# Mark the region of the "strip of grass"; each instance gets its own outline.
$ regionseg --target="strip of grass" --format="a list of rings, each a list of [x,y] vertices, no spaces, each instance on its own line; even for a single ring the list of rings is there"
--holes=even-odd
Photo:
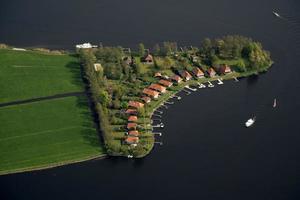
[[[39,52],[27,51],[17,51],[5,49],[0,49],[0,86],[1,90],[0,95],[0,103],[2,103],[17,100],[21,100],[58,94],[68,92],[83,91],[83,86],[80,75],[80,67],[77,58],[71,55],[51,55]]]
[[[96,130],[93,126],[92,117],[84,97],[68,97],[66,98],[53,100],[15,106],[4,107],[0,109],[0,174],[9,173],[25,170],[57,165],[86,159],[99,156],[104,155],[104,151],[100,144]]]

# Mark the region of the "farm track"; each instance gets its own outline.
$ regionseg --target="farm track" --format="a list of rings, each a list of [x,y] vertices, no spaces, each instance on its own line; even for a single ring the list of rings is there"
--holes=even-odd
[[[68,97],[75,96],[81,96],[86,95],[86,92],[82,91],[84,92],[74,92],[58,94],[44,97],[33,98],[31,99],[21,100],[9,102],[4,103],[0,103],[0,108],[3,107],[17,105],[29,103],[39,102],[40,101],[56,99]]]

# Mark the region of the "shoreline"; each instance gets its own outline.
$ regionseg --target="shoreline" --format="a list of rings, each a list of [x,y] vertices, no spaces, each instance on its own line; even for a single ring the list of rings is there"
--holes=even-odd
[[[232,73],[221,76],[217,76],[210,78],[206,78],[194,79],[187,81],[181,83],[174,87],[175,86],[170,87],[169,93],[166,95],[168,95],[165,100],[165,95],[161,96],[162,100],[160,101],[158,98],[158,105],[154,107],[150,113],[146,116],[151,119],[155,111],[159,108],[167,101],[171,99],[175,95],[184,90],[185,86],[190,86],[190,85],[207,83],[209,81],[215,81],[221,78],[223,80],[231,80],[237,78],[244,78],[249,77],[254,75],[258,75],[262,73],[265,73],[268,69],[272,67],[273,63],[272,64],[259,71],[253,71],[245,73],[232,72]],[[152,130],[151,130],[151,134],[153,134],[154,142],[151,149],[145,154],[139,156],[135,158],[141,158],[145,157],[151,153],[153,148],[154,148],[155,142],[155,137]],[[127,156],[119,155],[120,156],[126,157]],[[209,88],[203,88],[206,89],[211,89]],[[151,126],[152,128],[152,124],[150,124]]]
[[[82,159],[76,159],[63,162],[61,162],[44,166],[40,165],[42,166],[31,167],[14,170],[8,170],[0,172],[0,176],[10,175],[14,174],[30,172],[38,171],[43,170],[59,167],[65,166],[78,163],[82,163],[86,161],[96,160],[100,159],[104,159],[108,157],[108,155],[106,154],[100,154],[102,155],[90,156],[89,157]]]

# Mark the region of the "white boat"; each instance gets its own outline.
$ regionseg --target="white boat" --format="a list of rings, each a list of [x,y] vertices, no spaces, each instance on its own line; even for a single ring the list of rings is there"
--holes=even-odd
[[[281,17],[277,12],[273,11],[271,12],[277,17]]]
[[[273,104],[273,108],[275,108],[277,105],[277,101],[275,97]]]
[[[209,81],[207,82],[209,83],[208,86],[209,88],[213,88],[215,86]]]
[[[250,127],[251,126],[255,123],[256,117],[254,117],[249,119],[248,119],[246,123],[245,124],[246,127]]]

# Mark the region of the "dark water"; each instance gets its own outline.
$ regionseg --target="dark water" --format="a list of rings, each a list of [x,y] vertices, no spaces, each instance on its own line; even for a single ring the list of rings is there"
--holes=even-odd
[[[139,160],[131,160],[116,158],[93,161],[35,172],[4,176],[0,176],[0,191],[1,199],[118,199],[207,199],[254,200],[300,199],[300,127],[299,122],[300,100],[299,88],[300,58],[300,1],[294,0],[187,0],[183,1],[159,0],[146,1],[136,0],[123,1],[119,0],[89,0],[85,1],[57,0],[46,1],[36,0],[5,0],[0,2],[0,41],[18,46],[44,46],[52,48],[72,48],[73,44],[86,41],[111,45],[118,44],[132,47],[140,41],[151,44],[165,40],[175,40],[184,45],[197,45],[205,37],[215,37],[227,34],[239,34],[249,36],[262,42],[265,48],[271,51],[275,64],[269,72],[261,76],[244,79],[239,82],[227,81],[225,85],[196,92],[173,105],[163,116],[163,121],[166,125],[162,137],[156,139],[163,142],[164,146],[156,146],[150,156]],[[253,114],[257,115],[257,123],[250,129],[243,128],[243,123]],[[284,18],[276,18],[271,13],[273,9],[278,11]],[[272,102],[276,96],[279,106],[273,111]]]

